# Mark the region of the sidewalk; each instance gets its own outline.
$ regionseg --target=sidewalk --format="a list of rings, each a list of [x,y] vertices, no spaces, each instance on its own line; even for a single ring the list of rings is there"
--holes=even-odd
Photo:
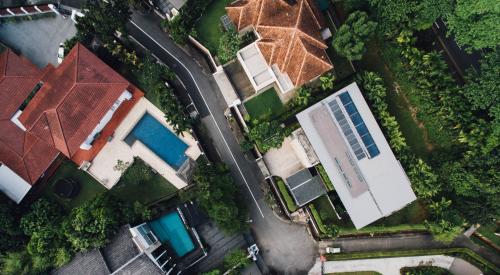
[[[431,256],[402,257],[390,258],[367,259],[359,260],[331,261],[325,262],[323,272],[326,274],[336,272],[348,272],[371,271],[375,271],[385,275],[400,275],[400,268],[407,267],[425,265],[430,265],[440,267],[448,270],[452,270],[454,275],[477,275],[482,274],[481,271],[471,264],[460,259],[448,256],[440,255],[435,255]],[[321,275],[321,262],[318,260],[311,270],[309,271],[309,275]]]

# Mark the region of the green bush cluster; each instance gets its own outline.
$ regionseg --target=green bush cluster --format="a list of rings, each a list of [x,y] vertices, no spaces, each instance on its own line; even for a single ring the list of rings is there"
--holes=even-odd
[[[320,164],[319,163],[316,167],[317,170],[326,186],[328,191],[333,191],[334,189],[333,183],[331,181],[329,177],[326,172],[325,168]]]
[[[285,200],[286,206],[290,212],[294,212],[297,210],[297,206],[289,192],[284,182],[281,178],[276,179],[276,183],[281,194],[281,197]]]
[[[217,55],[222,64],[224,64],[236,58],[237,51],[240,49],[241,39],[239,35],[236,31],[231,29],[231,30],[224,32],[219,41],[219,45]]]
[[[5,251],[5,255],[1,261],[1,274],[33,274],[46,273],[52,269],[60,267],[70,261],[75,252],[80,252],[102,247],[108,243],[122,224],[150,218],[150,211],[138,203],[134,204],[122,201],[108,194],[103,194],[77,207],[72,209],[70,213],[65,213],[58,204],[42,198],[33,203],[29,211],[20,218],[19,226],[22,231],[15,235],[24,234],[26,241],[25,247],[20,246],[12,247]],[[0,209],[5,206],[1,205]]]
[[[195,24],[198,19],[203,13],[207,7],[211,2],[211,0],[188,0],[186,4],[180,9],[179,14],[170,21],[164,20],[163,26],[167,27],[170,35],[175,42],[179,44],[185,44],[189,35],[196,36],[194,29]]]

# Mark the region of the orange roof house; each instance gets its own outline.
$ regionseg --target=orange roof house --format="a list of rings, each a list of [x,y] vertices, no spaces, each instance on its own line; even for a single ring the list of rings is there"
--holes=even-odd
[[[32,186],[38,181],[60,153],[71,159],[78,165],[93,159],[104,145],[102,141],[108,138],[137,100],[144,94],[132,85],[83,46],[78,43],[68,54],[62,63],[56,68],[50,64],[41,71],[27,60],[18,56],[9,49],[0,54],[0,190],[19,203]],[[103,121],[106,116],[110,117]]]
[[[327,47],[321,36],[321,30],[325,28],[322,16],[312,0],[238,0],[226,7],[227,14],[235,25],[238,31],[243,31],[249,27],[253,27],[260,38],[255,43],[270,68],[275,65],[279,72],[287,76],[295,87],[303,85],[333,68],[332,64],[325,51]]]

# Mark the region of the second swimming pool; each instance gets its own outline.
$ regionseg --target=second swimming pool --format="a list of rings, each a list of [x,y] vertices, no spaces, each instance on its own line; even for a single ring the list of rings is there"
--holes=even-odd
[[[175,251],[177,256],[181,257],[193,250],[195,247],[193,242],[178,213],[179,212],[172,212],[164,216],[148,223],[154,233],[162,243],[168,242]]]

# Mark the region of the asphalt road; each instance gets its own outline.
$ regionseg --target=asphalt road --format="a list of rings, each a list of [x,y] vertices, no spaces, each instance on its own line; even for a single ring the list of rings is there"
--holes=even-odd
[[[264,259],[267,265],[281,274],[305,274],[314,263],[314,259],[317,255],[317,247],[308,234],[304,226],[286,223],[278,219],[264,201],[260,185],[263,177],[255,162],[248,161],[243,154],[235,138],[223,113],[226,107],[220,91],[211,75],[204,73],[199,65],[170,39],[159,27],[158,19],[152,15],[145,16],[134,14],[131,22],[127,27],[131,36],[139,43],[150,51],[164,63],[174,70],[192,98],[202,117],[202,123],[204,123],[216,149],[223,161],[227,164],[246,199],[245,201],[252,221],[251,227]]]

